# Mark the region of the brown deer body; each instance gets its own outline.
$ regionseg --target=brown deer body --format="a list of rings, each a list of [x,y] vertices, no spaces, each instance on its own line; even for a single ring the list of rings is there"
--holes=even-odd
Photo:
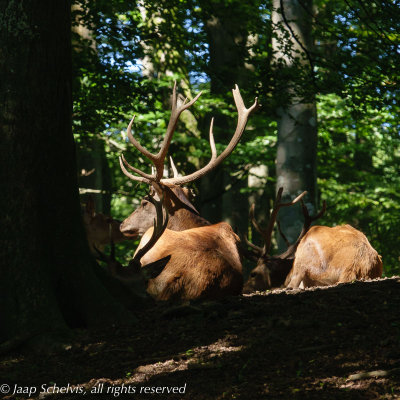
[[[188,197],[188,193],[179,186],[198,179],[216,167],[233,151],[245,128],[249,114],[258,107],[257,99],[249,109],[245,107],[237,86],[233,91],[234,100],[239,113],[237,126],[231,141],[218,157],[213,136],[213,121],[211,121],[210,134],[211,159],[206,166],[189,175],[181,177],[163,178],[164,162],[180,114],[197,100],[200,94],[191,101],[178,105],[175,85],[172,97],[172,111],[164,141],[158,154],[152,154],[138,143],[131,133],[132,120],[128,127],[127,134],[132,144],[154,164],[155,172],[151,176],[129,165],[123,156],[119,160],[123,171],[130,179],[148,184],[152,186],[156,196],[163,199],[163,204],[170,216],[167,228],[152,248],[143,258],[143,264],[151,263],[170,254],[171,259],[160,274],[149,281],[147,290],[156,300],[186,300],[202,298],[215,299],[228,295],[240,294],[243,284],[241,260],[238,247],[240,240],[227,223],[212,224],[200,217]],[[155,208],[144,198],[140,207],[121,224],[121,231],[128,236],[145,232],[138,249],[145,245],[152,231],[151,221]],[[127,168],[139,175],[132,175]]]
[[[198,215],[188,197],[188,191],[178,186],[164,188],[163,194],[165,197],[164,206],[168,211],[169,217],[167,228],[154,246],[142,259],[142,264],[146,265],[171,254],[171,259],[160,275],[148,282],[147,290],[156,300],[169,300],[173,299],[188,300],[202,298],[219,298],[229,295],[235,295],[240,294],[243,284],[241,260],[239,253],[239,238],[233,231],[230,225],[222,222],[214,225]],[[153,230],[151,221],[155,212],[155,208],[147,195],[142,201],[140,206],[121,224],[121,231],[127,236],[140,234],[144,229],[145,231],[138,249],[147,244]],[[205,259],[209,264],[205,269],[204,265]],[[157,192],[153,196],[158,197]]]
[[[176,299],[187,300],[205,298],[217,299],[229,295],[236,295],[240,294],[243,286],[242,267],[238,248],[239,238],[227,223],[220,223],[214,225],[201,227],[180,231],[166,230],[154,247],[143,257],[142,262],[146,264],[165,257],[171,254],[171,259],[160,275],[149,281],[147,290],[149,294],[158,300],[165,300]],[[149,229],[143,237],[140,246],[145,245],[153,229]]]
[[[299,243],[295,256],[293,267],[288,276],[285,282],[285,286],[292,288],[297,288],[302,281],[305,287],[312,286],[322,286],[362,279],[376,278],[381,277],[383,270],[381,258],[363,233],[349,225],[343,225],[334,227],[318,226],[313,226],[307,233]]]
[[[304,287],[329,285],[344,282],[350,282],[357,279],[377,278],[381,276],[383,268],[381,258],[363,233],[348,225],[334,227],[318,226],[311,227],[311,224],[322,216],[326,209],[325,201],[321,210],[314,218],[310,216],[306,206],[301,202],[304,219],[303,228],[296,242],[290,245],[278,227],[279,231],[288,245],[288,250],[279,256],[271,257],[267,255],[270,246],[272,230],[280,207],[289,206],[297,202],[304,193],[290,203],[280,203],[282,189],[280,187],[267,229],[263,230],[258,225],[254,218],[254,208],[250,211],[253,224],[259,232],[263,235],[265,243],[264,248],[259,248],[248,242],[247,243],[259,257],[256,267],[252,270],[249,278],[244,287],[243,293],[250,293],[256,290],[265,290],[281,286],[296,288],[302,283]]]

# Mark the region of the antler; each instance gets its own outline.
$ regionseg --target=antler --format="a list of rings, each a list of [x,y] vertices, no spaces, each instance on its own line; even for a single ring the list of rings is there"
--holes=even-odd
[[[322,208],[319,213],[312,217],[310,217],[308,210],[302,199],[301,199],[301,204],[304,220],[303,226],[300,234],[296,241],[292,245],[288,246],[288,248],[285,252],[280,255],[280,258],[289,258],[293,257],[299,244],[301,240],[305,235],[308,231],[312,223],[318,219],[325,213],[326,209],[326,202],[324,199]]]
[[[272,211],[271,212],[269,220],[267,227],[263,229],[259,226],[254,217],[254,203],[251,207],[250,211],[250,215],[253,225],[257,231],[261,234],[264,240],[264,245],[262,249],[262,254],[267,255],[270,249],[273,229],[280,208],[289,206],[293,205],[299,201],[304,197],[307,192],[305,191],[298,196],[293,200],[289,202],[285,203],[281,203],[281,199],[283,190],[283,187],[280,187],[277,194]]]
[[[163,194],[158,201],[151,196],[148,196],[148,200],[155,206],[156,210],[156,218],[154,221],[154,228],[150,240],[141,248],[137,251],[133,259],[129,263],[129,267],[140,265],[140,260],[155,244],[164,232],[167,226],[169,218],[168,211],[162,206],[163,200]]]
[[[191,182],[201,177],[219,165],[235,148],[245,128],[249,116],[258,106],[258,99],[256,98],[254,103],[248,110],[245,106],[237,84],[232,91],[238,114],[238,120],[235,132],[230,142],[223,152],[218,157],[213,134],[213,118],[211,121],[209,133],[209,137],[211,150],[211,158],[208,164],[199,170],[189,175],[185,176],[162,179],[164,162],[168,149],[180,115],[185,110],[195,103],[200,96],[201,92],[192,100],[188,102],[186,98],[181,105],[177,105],[176,85],[175,81],[172,97],[172,110],[170,120],[167,129],[160,151],[156,154],[151,153],[141,145],[133,136],[131,130],[134,118],[131,121],[127,130],[127,134],[130,141],[140,152],[152,162],[156,169],[155,174],[147,174],[132,166],[127,162],[123,155],[120,158],[120,165],[122,170],[126,176],[133,180],[150,184],[152,182],[180,185]],[[133,175],[125,169],[127,168],[141,176]]]
[[[170,157],[170,165],[173,173],[173,177],[178,177],[179,175],[178,171],[173,160],[171,156]]]
[[[255,245],[249,241],[247,235],[243,235],[239,237],[242,239],[240,240],[244,241],[247,246],[251,248],[251,250],[250,250],[245,246],[243,246],[243,250],[245,258],[251,259],[260,257],[263,253],[263,248],[259,247],[260,246]]]
[[[280,223],[281,222],[277,221],[277,225],[278,231],[282,238],[284,240],[287,247],[290,247],[290,243],[289,241],[283,232],[281,228]],[[301,200],[302,204],[304,203]]]

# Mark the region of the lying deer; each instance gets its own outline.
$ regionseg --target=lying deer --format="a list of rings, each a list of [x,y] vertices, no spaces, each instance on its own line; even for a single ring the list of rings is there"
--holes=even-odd
[[[248,242],[251,247],[259,252],[259,259],[256,267],[251,273],[250,277],[245,286],[244,293],[249,293],[254,290],[264,290],[283,285],[290,288],[298,288],[302,282],[305,287],[310,286],[335,284],[341,282],[348,282],[355,279],[376,278],[382,276],[382,265],[381,258],[372,247],[363,233],[348,225],[339,226],[332,228],[324,226],[317,226],[311,227],[311,224],[322,216],[326,209],[325,201],[322,209],[315,217],[310,217],[306,206],[301,202],[304,219],[304,224],[298,239],[290,246],[287,240],[288,248],[282,255],[274,257],[268,257],[272,231],[278,210],[276,202],[268,227],[264,232],[264,239],[266,244],[263,249],[259,248]],[[280,205],[286,206],[296,203],[293,202]],[[278,192],[277,201],[280,202],[280,193]],[[253,224],[256,224],[253,213],[252,215]],[[256,229],[262,231],[258,224]]]
[[[378,278],[382,276],[383,268],[381,258],[363,233],[349,225],[343,225],[335,227],[313,226],[302,239],[299,244],[296,252],[293,266],[285,282],[285,286],[289,288],[297,288],[303,282],[304,287],[329,285],[357,280]]]
[[[163,213],[162,201],[158,201],[149,196],[148,201],[153,204],[156,213],[156,217],[153,222],[153,226],[151,235],[145,246],[137,249],[132,260],[129,263],[127,267],[122,266],[120,262],[115,259],[115,247],[113,239],[110,237],[111,247],[110,255],[107,255],[95,246],[94,247],[98,259],[106,263],[109,273],[130,288],[132,293],[140,297],[144,297],[146,293],[149,280],[157,277],[162,271],[170,259],[170,254],[163,258],[147,264],[141,262],[143,256],[150,250],[165,231],[168,221],[168,212]]]
[[[90,197],[88,201],[82,210],[82,216],[89,246],[92,253],[96,256],[95,247],[101,250],[103,250],[106,245],[110,244],[110,239],[115,242],[126,240],[125,236],[121,233],[120,228],[121,222],[112,218],[102,213],[97,213],[95,209],[93,198]]]
[[[200,92],[193,100],[177,105],[176,84],[172,96],[172,113],[161,148],[157,154],[152,154],[133,137],[131,130],[133,118],[128,126],[127,135],[130,141],[154,166],[155,172],[149,175],[130,165],[122,155],[120,159],[121,169],[130,179],[151,185],[156,196],[163,199],[163,204],[170,216],[166,230],[155,245],[142,259],[143,263],[148,264],[169,255],[171,259],[159,276],[149,281],[148,291],[156,300],[166,300],[175,299],[186,300],[202,298],[214,299],[229,295],[239,295],[243,285],[242,268],[239,250],[239,238],[233,231],[229,224],[223,222],[213,225],[201,217],[189,199],[187,190],[180,186],[195,181],[219,165],[235,148],[245,128],[249,116],[258,106],[257,98],[249,110],[245,107],[237,85],[233,91],[233,96],[238,112],[238,120],[235,132],[230,142],[223,152],[217,156],[213,133],[213,119],[211,122],[209,134],[211,151],[211,159],[207,165],[191,174],[169,178],[163,178],[164,163],[170,143],[181,113],[192,105],[200,97]],[[121,232],[128,236],[145,233],[138,248],[143,247],[148,241],[151,234],[151,221],[155,211],[147,196],[142,201],[141,206],[121,224]],[[128,169],[132,171],[137,175],[130,173]]]
[[[254,203],[250,209],[250,218],[255,229],[259,232],[263,239],[264,243],[263,247],[257,246],[250,242],[244,237],[245,242],[252,249],[248,253],[253,259],[257,259],[257,266],[252,270],[248,279],[244,286],[243,293],[250,293],[257,290],[260,291],[282,286],[287,276],[293,265],[293,260],[296,249],[302,237],[307,231],[312,222],[321,216],[325,210],[325,207],[316,217],[312,218],[304,210],[308,209],[303,205],[303,212],[305,219],[302,231],[299,237],[295,243],[291,245],[287,242],[289,248],[283,253],[274,257],[269,255],[271,244],[274,225],[280,208],[294,205],[298,202],[305,196],[307,192],[303,192],[292,201],[285,203],[281,202],[283,188],[281,187],[278,191],[270,216],[268,224],[266,228],[262,228],[257,222],[254,215]]]

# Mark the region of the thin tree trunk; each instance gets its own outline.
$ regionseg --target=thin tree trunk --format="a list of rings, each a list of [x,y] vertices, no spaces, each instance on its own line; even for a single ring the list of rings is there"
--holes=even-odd
[[[307,1],[300,3],[294,0],[274,0],[272,17],[275,33],[272,42],[274,53],[273,65],[277,70],[277,75],[281,77],[277,84],[279,88],[279,96],[286,98],[286,104],[282,104],[277,110],[278,118],[278,137],[276,170],[277,174],[277,188],[284,187],[284,199],[293,198],[305,189],[309,192],[306,202],[312,214],[316,204],[316,161],[317,139],[317,124],[316,107],[313,90],[312,74],[309,53],[312,47],[311,24],[312,1]],[[295,241],[301,229],[302,223],[302,215],[300,207],[288,207],[281,209],[278,217],[283,231],[291,242]],[[297,79],[301,73],[302,80]]]

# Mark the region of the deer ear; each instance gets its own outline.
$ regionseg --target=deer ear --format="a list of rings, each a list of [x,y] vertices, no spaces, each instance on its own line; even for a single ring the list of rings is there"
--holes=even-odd
[[[168,193],[169,198],[173,199],[173,201],[181,203],[184,207],[188,209],[195,214],[199,215],[199,213],[194,206],[190,201],[187,195],[188,193],[188,189],[184,189],[178,186],[172,186],[172,187],[162,184],[163,183],[152,182],[152,186],[158,195],[159,199],[164,193]]]
[[[198,215],[199,215],[199,213],[192,203],[190,201],[187,195],[188,192],[184,191],[183,189],[179,187],[175,187],[175,188],[170,189],[176,199],[180,202],[187,208],[194,213]]]
[[[157,277],[163,270],[169,261],[172,255],[168,255],[168,256],[146,265],[141,268],[141,273],[142,273],[145,280],[153,279]]]

